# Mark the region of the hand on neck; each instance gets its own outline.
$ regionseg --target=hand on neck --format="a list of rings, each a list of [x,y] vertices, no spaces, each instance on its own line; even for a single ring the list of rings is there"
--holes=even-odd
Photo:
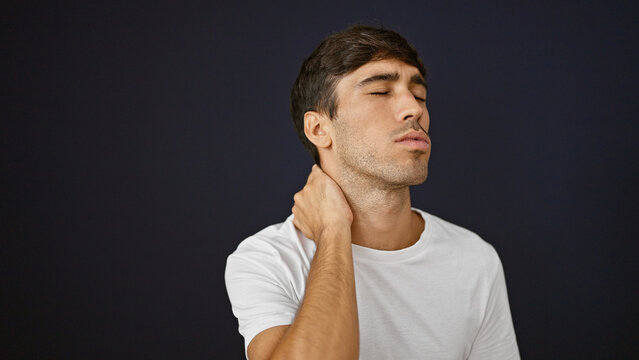
[[[386,188],[377,181],[350,173],[344,170],[323,162],[321,167],[341,188],[353,212],[353,221],[351,229],[353,244],[380,250],[397,250],[411,246],[418,240],[424,228],[424,223],[421,216],[412,211],[410,197],[410,191],[408,186],[397,188]]]

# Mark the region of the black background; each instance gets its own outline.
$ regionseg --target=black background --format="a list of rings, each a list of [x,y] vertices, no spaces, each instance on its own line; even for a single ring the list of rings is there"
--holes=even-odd
[[[389,27],[405,35],[418,49],[430,71],[429,102],[433,148],[428,182],[413,189],[413,205],[477,232],[498,250],[505,268],[514,323],[523,359],[628,359],[639,356],[637,275],[638,204],[637,93],[637,2],[457,2],[377,1],[368,2],[254,3],[241,2],[160,3],[156,2],[94,4],[87,2],[37,4],[24,1],[4,1],[0,8],[2,47],[2,120],[0,129],[1,239],[1,358],[94,359],[224,359],[243,358],[243,343],[222,282],[226,258],[246,236],[289,216],[293,193],[303,186],[312,162],[296,138],[288,111],[288,93],[303,60],[324,36],[358,22]]]

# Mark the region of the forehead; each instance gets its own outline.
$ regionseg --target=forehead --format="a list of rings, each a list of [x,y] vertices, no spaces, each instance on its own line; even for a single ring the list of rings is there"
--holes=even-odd
[[[337,88],[352,87],[356,86],[361,81],[372,76],[382,74],[399,74],[399,81],[403,80],[408,81],[415,75],[422,76],[416,67],[396,59],[383,59],[385,60],[372,61],[365,64],[342,78],[338,83]]]

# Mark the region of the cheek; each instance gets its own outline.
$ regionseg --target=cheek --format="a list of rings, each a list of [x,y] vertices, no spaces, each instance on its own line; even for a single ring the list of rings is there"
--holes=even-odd
[[[335,150],[343,155],[354,154],[359,154],[363,152],[370,152],[369,147],[373,147],[375,141],[370,138],[369,129],[364,125],[360,123],[354,124],[354,122],[349,122],[342,118],[335,123],[334,130],[335,130],[334,139]]]
[[[380,102],[361,102],[357,103],[347,103],[340,107],[337,116],[333,121],[334,140],[336,147],[341,148],[346,151],[353,150],[362,150],[366,149],[366,152],[385,152],[384,148],[388,142],[390,135],[397,128],[398,124],[392,120],[392,116],[388,113],[389,109]]]

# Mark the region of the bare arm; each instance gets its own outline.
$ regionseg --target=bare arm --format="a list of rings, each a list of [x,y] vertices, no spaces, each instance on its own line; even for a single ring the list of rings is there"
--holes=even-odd
[[[254,338],[249,345],[248,352],[250,360],[274,359],[357,359],[359,355],[359,338],[358,319],[351,245],[351,235],[352,213],[338,185],[318,167],[314,166],[305,187],[295,195],[294,224],[308,237],[315,240],[317,247],[309,272],[304,300],[293,323],[289,326],[280,326],[265,330]]]

